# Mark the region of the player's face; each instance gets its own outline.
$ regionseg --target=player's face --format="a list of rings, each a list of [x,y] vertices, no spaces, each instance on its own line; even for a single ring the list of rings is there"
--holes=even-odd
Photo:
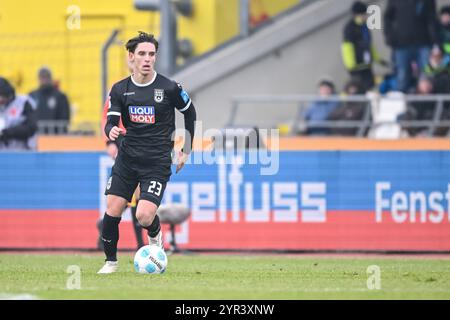
[[[156,58],[156,49],[154,44],[147,42],[143,43],[139,43],[134,53],[129,53],[129,58],[132,65],[135,73],[139,73],[145,76],[154,72],[154,66]]]

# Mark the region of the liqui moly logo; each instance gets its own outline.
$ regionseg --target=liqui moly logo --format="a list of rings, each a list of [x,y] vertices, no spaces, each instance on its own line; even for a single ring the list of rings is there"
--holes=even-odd
[[[129,106],[129,111],[130,119],[132,122],[139,123],[155,123],[155,113],[154,106]]]

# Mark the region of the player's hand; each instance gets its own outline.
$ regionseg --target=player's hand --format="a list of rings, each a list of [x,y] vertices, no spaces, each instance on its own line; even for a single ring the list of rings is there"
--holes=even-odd
[[[111,141],[115,141],[118,137],[123,131],[122,129],[117,126],[114,126],[111,130],[109,134],[109,138]]]
[[[176,174],[177,173],[183,168],[185,164],[188,159],[189,155],[181,151],[179,151],[178,156],[178,162],[176,170]]]

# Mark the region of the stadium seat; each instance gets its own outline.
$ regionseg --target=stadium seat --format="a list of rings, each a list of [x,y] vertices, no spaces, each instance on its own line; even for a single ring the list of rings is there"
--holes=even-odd
[[[404,134],[401,127],[397,122],[398,116],[406,111],[406,102],[403,93],[399,92],[392,92],[381,98],[375,95],[369,95],[368,97],[371,101],[371,106],[373,122],[373,126],[369,133],[369,138],[380,139],[396,139],[402,137]]]

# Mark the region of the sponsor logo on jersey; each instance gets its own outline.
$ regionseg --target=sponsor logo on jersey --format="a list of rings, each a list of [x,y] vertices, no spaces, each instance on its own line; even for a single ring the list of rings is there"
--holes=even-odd
[[[129,106],[129,111],[130,119],[132,122],[139,123],[151,123],[149,124],[155,123],[155,111],[154,106]]]
[[[162,89],[154,89],[154,98],[155,102],[160,103],[163,101],[164,97],[164,90]]]
[[[125,96],[133,95],[136,93],[134,92],[126,92],[122,94]]]
[[[112,175],[108,180],[106,188],[108,191],[111,187],[112,181]]]
[[[186,103],[190,100],[190,98],[188,94],[185,90],[182,90],[180,93],[181,96],[185,104]]]

